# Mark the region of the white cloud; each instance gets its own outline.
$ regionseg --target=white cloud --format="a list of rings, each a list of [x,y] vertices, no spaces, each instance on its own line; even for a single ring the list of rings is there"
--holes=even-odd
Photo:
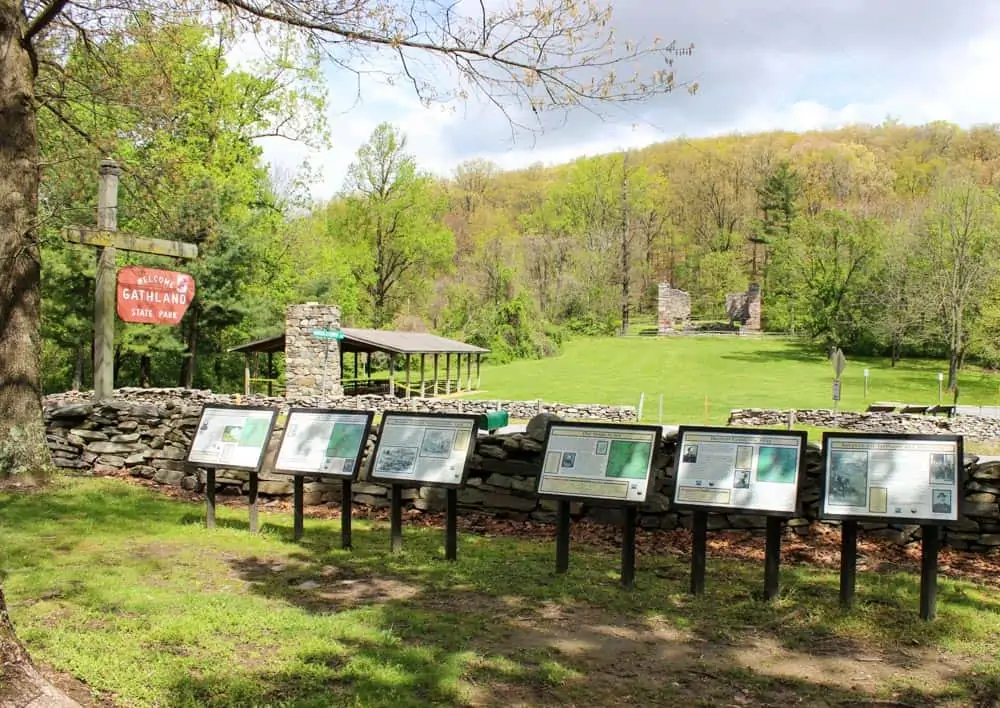
[[[584,114],[571,116],[565,126],[531,140],[522,133],[512,145],[510,128],[500,112],[482,99],[456,106],[424,108],[407,85],[389,86],[374,82],[364,84],[361,102],[349,111],[336,99],[355,96],[354,76],[334,75],[330,85],[332,149],[318,155],[286,142],[265,142],[265,158],[274,165],[293,169],[307,158],[321,169],[322,178],[313,188],[315,198],[328,198],[340,189],[348,165],[378,123],[387,119],[401,128],[422,168],[448,175],[460,161],[476,157],[488,158],[507,170],[535,163],[556,164],[582,156],[638,147],[682,136],[691,137],[780,129],[799,131],[834,127],[857,122],[878,123],[890,115],[910,125],[944,119],[964,125],[1000,120],[1000,12],[991,0],[971,0],[964,16],[941,0],[879,0],[879,16],[871,16],[871,3],[838,4],[807,13],[791,13],[786,0],[759,0],[728,4],[729,11],[722,19],[706,7],[712,0],[679,0],[657,20],[642,13],[655,7],[639,0],[617,0],[618,14],[639,27],[678,27],[678,40],[696,39],[696,56],[677,60],[679,78],[697,78],[703,85],[697,96],[669,95],[646,107],[618,112],[619,121],[600,122]],[[813,32],[812,48],[802,36]],[[780,17],[790,17],[788,27],[782,27]]]

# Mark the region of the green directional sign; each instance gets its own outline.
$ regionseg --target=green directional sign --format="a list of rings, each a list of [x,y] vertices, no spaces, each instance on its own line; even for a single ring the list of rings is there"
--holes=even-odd
[[[340,340],[344,339],[344,335],[342,331],[337,331],[317,329],[312,331],[312,335],[318,339],[335,340]]]

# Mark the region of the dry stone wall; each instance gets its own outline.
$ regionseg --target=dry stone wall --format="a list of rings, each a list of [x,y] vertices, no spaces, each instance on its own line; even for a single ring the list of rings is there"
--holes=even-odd
[[[127,470],[127,474],[201,493],[206,475],[183,461],[204,402],[219,399],[201,391],[174,398],[146,391],[147,396],[119,397],[99,405],[63,398],[48,401],[45,410],[49,444],[57,466],[83,473],[106,474]],[[555,503],[537,498],[534,491],[541,464],[542,443],[546,424],[551,412],[533,417],[524,433],[479,437],[472,461],[470,485],[458,493],[461,508],[503,517],[551,522],[555,516]],[[965,461],[964,520],[945,529],[943,542],[957,548],[984,551],[1000,546],[1000,462],[981,463],[968,455]],[[639,524],[647,529],[668,529],[691,526],[691,514],[673,507],[675,429],[665,428],[662,446],[655,458],[653,491],[640,509]],[[799,490],[800,507],[796,517],[787,521],[788,530],[805,536],[826,524],[817,520],[822,460],[818,446],[810,445],[807,456],[807,471]],[[388,506],[388,488],[367,480],[367,467],[375,436],[374,428],[369,434],[360,481],[354,486],[354,503],[375,507]],[[263,496],[283,497],[292,494],[292,478],[269,472],[280,430],[275,433],[258,489]],[[919,539],[919,527],[899,524],[862,523],[861,532],[903,544]],[[767,521],[758,515],[712,514],[709,521],[710,530],[764,530]],[[305,501],[309,505],[339,502],[340,481],[306,478]],[[410,507],[427,511],[442,511],[445,493],[433,488],[406,489],[402,497]],[[571,506],[575,518],[617,524],[621,510],[606,505],[579,502]],[[223,469],[216,474],[219,495],[243,496],[247,493],[249,474],[244,472]],[[747,416],[734,416],[746,425]]]
[[[202,405],[208,403],[258,405],[286,410],[291,406],[311,408],[324,407],[371,411],[378,413],[389,411],[404,412],[426,412],[478,414],[493,410],[507,411],[511,420],[528,420],[541,412],[556,414],[568,420],[591,420],[609,422],[628,422],[637,420],[637,409],[633,406],[613,406],[598,404],[564,404],[539,401],[473,400],[441,398],[401,398],[380,395],[338,396],[322,397],[314,394],[296,398],[218,394],[205,390],[174,388],[158,389],[124,388],[116,390],[113,401],[156,406]],[[47,409],[53,409],[63,405],[89,402],[92,398],[92,392],[70,392],[47,397],[45,403]]]
[[[835,413],[831,410],[797,410],[737,409],[730,412],[729,426],[756,427],[786,425],[791,412],[797,424],[826,428],[836,428],[850,431],[870,433],[882,432],[920,434],[958,434],[970,439],[988,441],[1000,438],[1000,419],[966,415],[959,415],[951,418],[928,415],[888,413],[848,412]]]

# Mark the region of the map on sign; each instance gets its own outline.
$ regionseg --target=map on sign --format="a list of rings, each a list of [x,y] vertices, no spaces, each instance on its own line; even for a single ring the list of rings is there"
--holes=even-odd
[[[356,476],[367,439],[373,416],[372,412],[305,409],[290,409],[275,463],[275,471],[294,474],[327,475],[350,479]]]
[[[659,442],[661,430],[655,427],[552,422],[549,428],[543,457],[544,461],[537,489],[538,494],[545,495],[640,503],[646,500],[649,489],[652,464]]]
[[[258,470],[269,441],[276,416],[275,409],[250,407],[204,406],[195,436],[188,454],[188,462],[206,466]]]
[[[674,500],[678,505],[779,514],[794,514],[796,510],[798,480],[807,440],[806,432],[786,432],[681,426],[678,437],[676,486]]]
[[[477,415],[449,415],[384,413],[370,473],[371,480],[393,483],[416,483],[458,487],[464,483],[468,460],[470,459],[476,436]]]
[[[962,439],[958,436],[944,436],[837,434],[824,433],[824,474],[821,516],[834,519],[873,518],[922,523],[957,521],[961,502]]]

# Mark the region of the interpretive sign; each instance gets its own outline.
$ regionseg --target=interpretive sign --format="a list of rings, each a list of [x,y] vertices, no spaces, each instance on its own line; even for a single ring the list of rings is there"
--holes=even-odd
[[[963,447],[962,437],[950,435],[875,434],[855,433],[823,433],[824,477],[822,488],[821,517],[829,519],[880,519],[925,525],[958,521],[961,500]]]
[[[310,409],[294,408],[289,411],[285,429],[280,442],[275,464],[275,472],[302,475],[330,476],[345,479],[356,479],[373,417],[373,412],[324,409]]]
[[[259,469],[272,432],[277,412],[272,408],[213,405],[204,407],[187,458],[188,462],[205,467],[250,470],[255,472]]]
[[[537,494],[545,496],[615,501],[626,503],[641,503],[645,501],[650,487],[650,474],[655,453],[659,446],[661,428],[652,426],[634,426],[577,422],[549,421],[543,456],[544,461],[537,488]]]
[[[681,426],[679,430],[675,499],[675,505],[710,510],[743,511],[761,514],[792,515],[796,512],[798,481],[804,466],[807,433],[798,431],[764,431],[757,429],[746,429]]]
[[[372,480],[395,484],[416,484],[458,488],[464,484],[476,437],[478,416],[472,415],[426,414],[386,412],[382,417],[370,475]]]
[[[117,311],[119,318],[126,322],[168,325],[175,325],[180,323],[195,295],[195,280],[190,274],[135,266],[122,268],[118,273],[117,294]]]

